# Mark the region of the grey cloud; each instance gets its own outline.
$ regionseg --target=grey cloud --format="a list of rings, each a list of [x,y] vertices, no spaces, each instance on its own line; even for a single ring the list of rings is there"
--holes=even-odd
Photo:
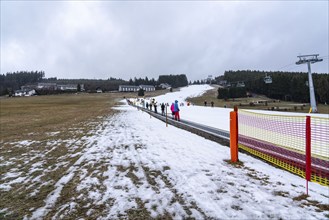
[[[47,77],[54,76],[61,78],[98,78],[119,77],[125,79],[148,76],[156,78],[161,74],[186,74],[190,80],[202,79],[209,74],[220,75],[226,70],[243,69],[270,70],[278,70],[282,67],[297,61],[297,55],[311,53],[320,53],[320,56],[327,56],[323,62],[312,66],[312,71],[328,73],[328,1],[255,2],[231,2],[227,1],[211,2],[155,2],[113,2],[109,1],[91,2],[1,2],[1,73],[20,70],[44,70]],[[291,71],[306,71],[306,67],[293,65]]]

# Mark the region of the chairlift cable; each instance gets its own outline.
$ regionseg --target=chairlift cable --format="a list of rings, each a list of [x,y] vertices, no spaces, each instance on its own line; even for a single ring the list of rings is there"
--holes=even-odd
[[[289,71],[294,70],[302,67],[299,65],[295,65],[295,63],[292,63],[285,65],[277,69],[279,70],[276,71],[282,72],[284,71],[279,71],[286,68],[291,67],[291,68],[285,70],[285,71]],[[229,82],[229,83],[234,84],[238,84],[239,82],[243,82],[243,85],[246,81],[247,82],[255,81],[261,79],[260,77],[256,77],[256,76],[248,80],[240,81]],[[268,84],[272,83],[272,77],[270,75],[266,75],[271,72],[277,72],[275,71],[262,71],[265,72],[265,77],[263,77],[265,84],[265,78],[267,77],[269,83]],[[327,55],[326,56],[322,56],[318,58],[325,59],[329,59],[329,56]],[[261,72],[260,70],[259,73]]]

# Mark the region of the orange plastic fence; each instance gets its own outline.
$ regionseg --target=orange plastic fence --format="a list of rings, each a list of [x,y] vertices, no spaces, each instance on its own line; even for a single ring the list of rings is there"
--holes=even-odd
[[[232,127],[233,134],[230,134],[232,138],[238,137],[238,146],[243,149],[259,157],[307,179],[308,180],[319,183],[323,185],[329,186],[329,118],[298,116],[290,116],[270,114],[263,114],[245,110],[240,110],[237,114],[237,125]],[[234,117],[236,112],[231,112]],[[231,152],[234,152],[231,147]],[[237,132],[234,130],[236,128]]]

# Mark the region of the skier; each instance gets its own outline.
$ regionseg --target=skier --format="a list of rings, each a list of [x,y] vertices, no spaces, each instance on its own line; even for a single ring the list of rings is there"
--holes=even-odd
[[[172,113],[172,119],[174,119],[175,112],[174,109],[174,104],[173,102],[170,108]]]
[[[161,111],[163,116],[165,116],[165,104],[163,102],[161,105]]]
[[[153,101],[154,108],[154,112],[157,113],[157,101],[156,103],[155,99],[153,99],[154,103]]]
[[[180,109],[179,108],[178,102],[179,101],[175,100],[174,108],[174,112],[175,118],[174,116],[175,120],[176,120],[180,121],[180,117],[179,113]]]
[[[149,104],[150,110],[151,111],[152,111],[152,107],[153,101],[152,98]]]

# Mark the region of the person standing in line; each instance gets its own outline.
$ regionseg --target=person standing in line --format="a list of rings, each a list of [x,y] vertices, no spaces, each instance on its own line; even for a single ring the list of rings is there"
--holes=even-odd
[[[175,112],[174,109],[174,104],[173,102],[170,108],[172,113],[172,119],[174,119]]]
[[[151,99],[149,104],[150,110],[151,112],[152,110],[153,100]]]
[[[146,109],[148,109],[148,105],[149,106],[147,101],[146,104]]]
[[[157,103],[154,98],[154,104],[153,102],[154,108],[154,112],[157,113]]]
[[[176,120],[180,121],[180,117],[179,113],[180,109],[179,108],[178,102],[179,101],[175,100],[174,109],[175,120]]]
[[[165,104],[163,102],[161,105],[161,111],[163,116],[165,116]]]
[[[204,106],[207,106],[207,101],[205,99],[204,104]]]

